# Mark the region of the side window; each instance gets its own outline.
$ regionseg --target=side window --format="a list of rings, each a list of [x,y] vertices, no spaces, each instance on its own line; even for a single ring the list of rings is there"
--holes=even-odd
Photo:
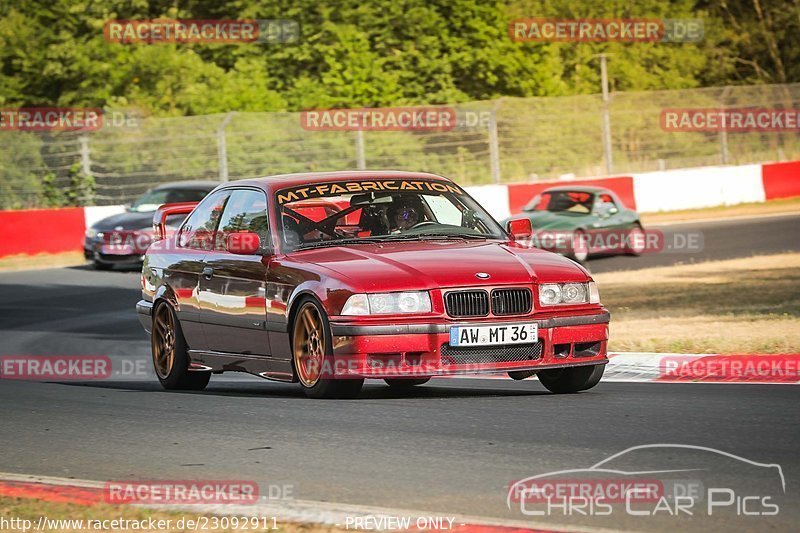
[[[259,235],[263,247],[269,245],[268,217],[267,211],[266,196],[262,191],[240,189],[232,192],[224,210],[216,235],[214,250],[225,251],[227,238],[230,233],[239,232],[253,232]]]
[[[231,191],[223,190],[210,195],[203,200],[185,222],[181,228],[178,243],[179,247],[207,250],[211,249],[212,238],[226,201]]]
[[[607,194],[600,194],[599,196],[600,202],[605,203],[612,204],[610,205],[615,205],[615,203],[611,195]]]

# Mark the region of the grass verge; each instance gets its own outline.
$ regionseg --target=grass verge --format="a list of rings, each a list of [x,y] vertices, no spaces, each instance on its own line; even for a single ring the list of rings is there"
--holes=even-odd
[[[274,522],[271,517],[259,517],[254,521],[245,523],[243,515],[238,517],[239,521],[235,522],[234,517],[230,517],[228,523],[223,519],[215,524],[229,527],[212,527],[215,523],[213,517],[223,518],[209,513],[166,510],[157,510],[132,506],[119,506],[100,504],[90,506],[67,503],[59,503],[2,496],[0,500],[0,523],[0,531],[23,531],[26,526],[28,531],[51,531],[61,533],[87,531],[156,531],[163,532],[194,531],[268,531],[274,533],[336,533],[344,530],[324,525]],[[37,529],[41,517],[45,517],[41,529]],[[92,527],[95,523],[104,527]],[[232,527],[236,523],[238,528]]]
[[[87,263],[82,252],[66,252],[57,254],[47,254],[27,255],[23,254],[4,257],[0,259],[0,271],[9,270],[27,270],[64,267],[81,265]]]
[[[602,300],[612,313],[609,351],[626,351],[705,353],[800,353],[800,252],[639,270],[632,272],[601,273],[594,276],[600,288]]]
[[[732,217],[743,217],[763,215],[800,213],[800,197],[772,200],[764,202],[748,203],[726,206],[645,214],[640,215],[644,226],[670,222],[710,220]]]

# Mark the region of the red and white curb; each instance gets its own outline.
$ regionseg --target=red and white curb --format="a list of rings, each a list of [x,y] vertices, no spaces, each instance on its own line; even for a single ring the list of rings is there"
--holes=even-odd
[[[666,353],[639,353],[620,352],[609,354],[609,360],[602,379],[606,382],[648,382],[671,383],[789,384],[800,384],[800,354],[688,354]],[[466,379],[507,379],[507,374],[487,374],[477,376],[467,375],[455,377]]]
[[[369,518],[369,530],[392,531],[434,531],[438,528],[417,526],[432,519],[441,519],[445,527],[439,529],[451,533],[528,533],[566,531],[594,533],[606,533],[614,530],[581,526],[562,527],[544,523],[421,511],[304,500],[271,500],[263,496],[258,503],[250,505],[208,504],[176,505],[129,504],[134,507],[158,510],[179,510],[223,516],[267,516],[279,522],[332,526],[355,531],[362,531],[368,528],[350,526],[360,518],[364,521]],[[0,496],[91,506],[105,503],[105,483],[96,481],[0,472]],[[396,524],[399,518],[409,518],[410,527],[401,529],[392,526],[382,527],[381,524]]]

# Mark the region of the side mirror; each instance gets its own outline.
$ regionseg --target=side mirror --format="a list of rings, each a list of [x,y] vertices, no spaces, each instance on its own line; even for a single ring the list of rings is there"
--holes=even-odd
[[[226,248],[228,252],[239,255],[253,255],[260,251],[261,245],[260,237],[257,233],[249,232],[234,232],[227,235],[226,240]]]
[[[507,230],[515,241],[527,239],[531,237],[533,232],[531,222],[530,220],[526,218],[510,220],[507,225]]]

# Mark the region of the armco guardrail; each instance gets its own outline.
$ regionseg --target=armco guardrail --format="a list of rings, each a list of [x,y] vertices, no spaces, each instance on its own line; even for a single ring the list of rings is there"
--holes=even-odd
[[[800,161],[752,165],[717,167],[704,167],[610,177],[466,187],[467,191],[481,202],[494,217],[500,220],[518,212],[537,194],[546,188],[558,185],[593,185],[614,190],[625,205],[643,212],[670,211],[703,207],[711,207],[800,196]],[[0,211],[0,225],[5,231],[4,239],[0,240],[0,257],[19,254],[55,253],[81,250],[84,230],[100,219],[123,211],[123,207],[119,205],[41,210]]]

